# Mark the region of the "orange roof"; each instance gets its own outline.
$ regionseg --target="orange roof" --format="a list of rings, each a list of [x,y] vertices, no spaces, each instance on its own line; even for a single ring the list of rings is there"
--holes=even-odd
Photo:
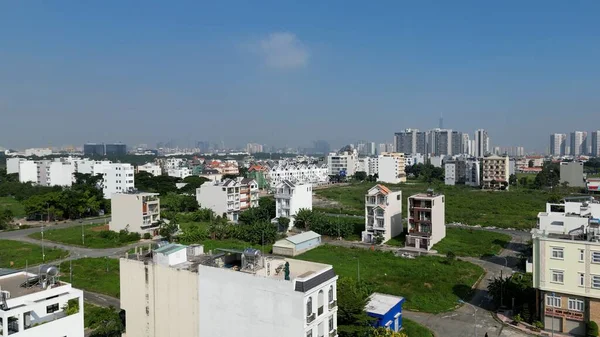
[[[250,171],[265,171],[267,170],[264,166],[258,165],[253,165],[247,170]]]
[[[386,187],[384,185],[378,184],[377,186],[382,192],[383,193],[387,195],[387,194],[391,193],[391,190],[390,190]]]

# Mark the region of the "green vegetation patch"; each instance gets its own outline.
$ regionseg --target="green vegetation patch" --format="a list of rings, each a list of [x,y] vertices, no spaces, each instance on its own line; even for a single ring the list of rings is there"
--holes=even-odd
[[[0,267],[5,268],[25,268],[27,264],[29,266],[38,265],[44,263],[42,256],[42,246],[17,241],[5,240],[0,240]],[[66,258],[70,254],[67,251],[46,246],[44,249],[45,257],[45,262]]]
[[[403,332],[404,332],[410,337],[434,337],[433,332],[424,326],[418,323],[406,318],[402,319]]]
[[[25,216],[25,210],[23,204],[17,200],[11,197],[0,197],[0,209],[4,209],[8,210],[12,213],[13,217],[20,218]]]
[[[85,290],[119,298],[120,294],[119,260],[111,258],[104,257],[102,258],[86,258],[62,262],[59,266],[62,275],[61,279],[67,282],[71,282],[73,286]],[[71,281],[70,274],[73,280]]]
[[[451,310],[456,306],[459,299],[468,299],[471,295],[471,288],[484,272],[481,267],[464,261],[448,261],[444,258],[438,257],[420,257],[413,259],[406,259],[394,256],[392,252],[384,252],[324,245],[300,255],[298,259],[324,263],[333,265],[335,272],[342,277],[357,278],[360,273],[360,279],[372,285],[375,291],[405,297],[406,301],[405,309],[434,313]]]
[[[106,225],[96,224],[83,225],[83,232],[84,236],[82,238],[82,226],[77,226],[61,229],[53,229],[44,231],[44,240],[46,240],[73,246],[79,246],[91,248],[110,248],[119,247],[134,243],[140,240],[140,235],[137,233],[115,232],[101,229],[100,227]],[[29,234],[29,237],[40,240],[42,237],[41,232]]]
[[[463,228],[446,228],[446,237],[436,244],[432,248],[442,254],[451,252],[458,256],[474,256],[478,257],[488,255],[496,255],[510,242],[511,237],[506,234],[482,230]]]

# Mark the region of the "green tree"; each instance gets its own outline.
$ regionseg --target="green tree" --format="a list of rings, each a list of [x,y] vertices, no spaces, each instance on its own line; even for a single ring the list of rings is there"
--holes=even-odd
[[[278,230],[282,232],[283,232],[287,231],[289,227],[290,219],[286,217],[280,217],[277,219],[278,225]]]
[[[298,211],[294,217],[295,218],[294,222],[294,226],[301,229],[309,230],[313,221],[313,213],[311,210],[302,208]]]
[[[93,330],[89,337],[120,337],[124,331],[124,327],[119,312],[112,307],[108,308],[109,309],[103,308],[97,309],[88,315],[86,312],[85,319],[86,326]]]
[[[13,214],[11,210],[7,209],[0,208],[0,230],[4,230],[10,227],[13,221]]]
[[[195,176],[189,176],[183,179],[183,183],[187,184],[179,190],[180,193],[184,193],[191,194],[195,195],[196,191],[197,187],[198,188],[204,183],[210,179],[208,179],[203,177]]]
[[[179,230],[179,225],[172,220],[168,223],[165,221],[161,220],[159,224],[159,235],[163,237],[167,241],[171,242],[173,237]]]
[[[76,297],[75,299],[68,300],[68,302],[63,305],[62,309],[66,314],[67,316],[75,314],[79,312],[79,301]]]
[[[352,278],[340,278],[337,283],[338,322],[338,331],[340,337],[360,337],[367,336],[372,329],[371,324],[373,320],[365,311],[365,307],[367,303],[369,294],[371,293],[366,285]]]
[[[169,211],[178,212],[193,212],[199,209],[199,205],[194,196],[177,194],[178,193],[170,192],[169,193],[161,197],[161,207]]]
[[[370,337],[409,337],[405,332],[401,331],[397,332],[387,328],[379,327],[380,328],[375,328],[370,331],[369,334]]]
[[[363,181],[366,180],[367,176],[366,172],[362,171],[359,171],[354,174],[354,179],[359,181]]]
[[[528,181],[529,181],[527,177],[522,177],[519,179],[519,183],[521,187],[527,187],[528,185]]]
[[[597,322],[592,321],[587,322],[586,333],[588,337],[592,336],[594,337],[599,336],[599,330]]]
[[[515,174],[511,174],[509,177],[509,183],[511,186],[515,186],[517,183],[517,176]]]

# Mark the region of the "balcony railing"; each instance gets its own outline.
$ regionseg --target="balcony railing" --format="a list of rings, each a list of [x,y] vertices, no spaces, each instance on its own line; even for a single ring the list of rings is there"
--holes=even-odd
[[[313,314],[308,315],[306,319],[308,324],[312,323],[316,318],[316,314],[315,313],[311,313]]]
[[[423,232],[414,230],[410,230],[408,234],[408,235],[424,237],[430,237],[432,235],[431,232]]]
[[[337,307],[337,301],[335,300],[331,302],[328,305],[328,309],[330,310],[336,307]]]

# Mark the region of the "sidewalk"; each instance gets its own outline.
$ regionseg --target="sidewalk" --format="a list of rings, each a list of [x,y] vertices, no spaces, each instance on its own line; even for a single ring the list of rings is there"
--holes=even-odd
[[[504,324],[504,325],[516,330],[519,330],[531,335],[540,336],[549,336],[553,335],[555,337],[570,337],[571,335],[566,334],[562,334],[555,331],[554,333],[544,330],[537,332],[529,329],[525,324],[521,323],[516,326],[512,324],[513,319],[501,313],[496,313],[496,318]]]

